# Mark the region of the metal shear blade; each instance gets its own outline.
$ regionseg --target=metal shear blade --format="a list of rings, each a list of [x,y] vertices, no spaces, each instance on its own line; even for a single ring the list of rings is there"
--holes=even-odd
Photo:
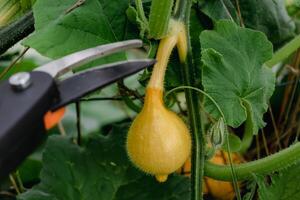
[[[54,104],[51,109],[55,110],[66,105],[70,103],[75,102],[82,97],[98,89],[117,81],[118,80],[133,74],[149,66],[153,65],[156,61],[149,59],[143,60],[136,60],[120,62],[107,65],[91,69],[93,70],[84,71],[83,73],[79,73],[61,82],[57,85],[60,95],[59,101]]]
[[[39,68],[35,69],[35,71],[40,71],[45,72],[49,74],[53,77],[56,78],[61,75],[77,67],[89,62],[98,58],[104,57],[108,55],[126,50],[126,49],[142,47],[142,43],[143,44],[141,40],[127,40],[129,41],[125,41],[113,43],[105,45],[102,45],[95,47],[87,49],[68,55],[64,57],[51,62],[39,67]]]
[[[51,108],[53,111],[68,104],[76,101],[85,95],[116,81],[120,79],[128,76],[154,64],[155,60],[145,59],[140,60],[124,61],[110,64],[98,67],[94,67],[91,69],[74,75],[62,81],[56,81],[59,93],[59,100],[55,102]],[[141,40],[129,40],[105,45],[103,45],[77,52],[46,64],[36,69],[35,71],[41,71],[50,74],[53,78],[57,78],[67,72],[77,67],[96,59],[118,52],[123,51],[127,49],[141,47],[143,43]]]

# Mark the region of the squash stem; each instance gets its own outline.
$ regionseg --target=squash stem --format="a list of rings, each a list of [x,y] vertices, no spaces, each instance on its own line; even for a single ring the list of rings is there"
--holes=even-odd
[[[177,40],[177,35],[171,35],[173,36],[169,36],[161,40],[159,45],[157,54],[156,56],[157,62],[154,66],[151,78],[147,87],[155,88],[160,90],[163,91],[163,88],[164,78],[168,62],[173,49],[176,45],[178,38]]]
[[[235,170],[238,180],[248,180],[252,178],[254,174],[261,175],[266,175],[276,171],[278,171],[300,162],[300,142],[299,142],[279,152],[264,158],[258,160],[252,161],[246,163],[238,164],[234,165]],[[219,165],[211,163],[208,160],[205,164],[205,175],[212,178],[217,180],[228,181],[232,181],[232,178],[230,166],[225,165]]]
[[[276,51],[271,60],[267,61],[265,64],[266,66],[271,68],[275,65],[283,61],[287,58],[293,53],[300,47],[300,35],[299,35],[293,39],[277,51]]]
[[[244,134],[243,132],[243,137],[240,150],[238,151],[241,153],[245,153],[251,145],[253,140],[253,134],[251,126],[251,122],[249,118],[247,118],[245,125]],[[248,115],[249,117],[249,114]]]
[[[192,160],[191,183],[191,200],[198,200],[202,199],[202,192],[204,176],[205,148],[205,137],[204,133],[202,129],[202,124],[200,110],[200,97],[197,92],[192,90],[186,89],[185,92],[188,114],[193,141],[192,148]],[[196,82],[195,71],[196,67],[194,65],[192,55],[192,50],[190,42],[189,29],[189,21],[192,3],[192,0],[179,0],[178,5],[186,5],[181,7],[182,9],[178,10],[177,16],[183,17],[184,15],[185,19],[186,35],[187,55],[185,60],[181,60],[183,66],[183,70],[182,70],[184,85],[189,86],[195,86]],[[184,11],[183,8],[186,8]]]

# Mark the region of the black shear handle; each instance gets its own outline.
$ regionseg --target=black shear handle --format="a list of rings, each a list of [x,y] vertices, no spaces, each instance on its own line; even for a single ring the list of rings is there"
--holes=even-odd
[[[41,142],[45,135],[44,120],[44,115],[49,109],[53,100],[57,94],[55,82],[51,76],[43,72],[30,72],[30,79],[31,83],[26,89],[18,91],[11,86],[8,81],[3,81],[0,85],[0,180],[6,176],[20,164]]]

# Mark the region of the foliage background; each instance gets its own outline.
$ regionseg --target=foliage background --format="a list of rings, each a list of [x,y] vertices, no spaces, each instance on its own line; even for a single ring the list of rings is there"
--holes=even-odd
[[[140,74],[133,76],[121,83],[110,86],[86,98],[102,98],[119,99],[125,96],[129,98],[135,97],[135,101],[85,101],[80,103],[81,129],[84,141],[80,147],[73,143],[77,135],[76,123],[78,119],[74,105],[68,106],[68,111],[62,123],[65,131],[58,128],[51,130],[48,140],[43,146],[27,159],[19,169],[19,173],[26,189],[35,186],[16,198],[26,200],[71,199],[189,199],[190,195],[189,178],[179,175],[173,175],[165,184],[157,184],[152,177],[143,174],[132,166],[125,155],[124,144],[127,127],[141,105],[145,85],[150,75],[150,69]],[[31,47],[31,51],[1,79],[5,79],[18,71],[28,71],[49,60],[61,57],[67,54],[86,48],[117,41],[135,38],[142,38],[146,44],[145,51],[132,51],[120,53],[107,58],[98,60],[82,67],[78,71],[101,64],[115,61],[139,57],[153,57],[157,47],[157,41],[151,40],[146,37],[147,30],[143,30],[140,18],[134,13],[129,12],[129,7],[135,4],[128,0],[86,0],[84,4],[70,11],[75,2],[74,0],[38,0],[32,8],[35,20],[35,32],[22,41],[22,45]],[[198,76],[198,86],[201,87],[201,60],[200,49],[205,47],[205,43],[199,41],[200,32],[206,29],[210,30],[221,19],[228,19],[252,29],[263,32],[272,43],[275,51],[299,34],[298,3],[281,0],[239,0],[239,9],[235,0],[217,0],[205,1],[199,0],[194,2],[191,18],[190,30],[195,62],[199,68],[196,72]],[[270,184],[265,182],[264,176],[254,178],[255,186],[249,189],[244,189],[245,199],[250,196],[251,191],[256,189],[258,184],[258,195],[260,199],[282,199],[291,200],[298,197],[299,191],[297,184],[300,169],[299,165],[294,165],[290,168],[272,176]],[[277,79],[277,86],[271,102],[275,117],[280,119],[280,107],[284,102],[284,96],[291,96],[283,92],[287,89],[279,86],[288,81],[297,81],[298,76],[290,78],[289,74],[280,73]],[[178,69],[178,58],[174,54],[171,59],[166,78],[166,91],[183,84]],[[184,99],[180,94],[167,100],[167,104],[185,117],[186,111]],[[18,54],[22,46],[11,50],[0,58],[0,72],[4,70]],[[288,129],[299,130],[287,121],[282,126],[282,134]],[[147,16],[151,1],[146,0],[142,2]],[[0,189],[6,191],[10,184],[7,180],[0,184]],[[294,98],[288,99],[293,105],[298,106],[297,92]],[[288,110],[284,118],[291,119],[292,115]],[[293,56],[283,64],[293,64]],[[235,127],[240,126],[242,120],[231,124]],[[273,134],[274,130],[268,125],[265,130],[269,131]],[[278,147],[273,148],[269,145],[270,151],[277,151]],[[254,156],[246,155],[246,159],[252,160]],[[266,116],[268,124],[273,124]],[[258,124],[255,130],[263,127]],[[299,92],[296,82],[295,91]],[[57,136],[65,132],[65,136]],[[263,151],[262,155],[269,154]],[[266,110],[267,99],[264,106]],[[42,59],[40,55],[47,57]],[[295,64],[296,70],[299,65]],[[296,123],[298,118],[296,113]]]

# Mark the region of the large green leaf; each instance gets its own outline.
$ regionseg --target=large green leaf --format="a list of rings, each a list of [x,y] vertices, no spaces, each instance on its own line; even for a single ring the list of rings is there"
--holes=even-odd
[[[262,66],[265,61],[269,60],[272,56],[272,45],[262,33],[248,29],[239,27],[231,21],[221,20],[216,25],[215,30],[209,31],[203,31],[200,37],[202,52],[202,60],[204,64],[202,73],[202,83],[206,92],[211,95],[220,106],[225,116],[227,124],[233,127],[237,127],[243,123],[246,119],[250,120],[252,127],[252,131],[255,135],[260,127],[261,129],[264,126],[263,115],[267,110],[267,104],[273,92],[275,83],[274,75],[270,69]],[[221,116],[215,106],[211,101],[206,99],[205,103],[205,107],[207,111],[217,118]]]
[[[259,199],[262,200],[296,200],[300,198],[300,185],[299,187],[300,179],[300,164],[298,164],[290,167],[280,172],[279,174],[271,176],[271,184],[267,184],[264,179],[264,177],[256,177],[259,188],[258,192],[259,194]]]
[[[115,1],[103,0],[86,0],[83,4],[69,12],[66,12],[77,2],[74,0],[40,0],[35,3],[33,8],[35,20],[35,26],[36,32],[23,42],[23,44],[34,48],[42,54],[52,58],[57,58],[76,51],[87,48],[96,46],[102,44],[108,43],[123,39],[125,34],[126,18],[126,10],[128,6],[128,0]],[[118,54],[118,57],[125,58],[125,54]]]
[[[209,0],[211,1],[206,1],[201,8],[202,11],[212,19],[214,20],[227,19],[232,19],[238,22],[239,20],[238,15],[237,13],[234,4],[230,1],[232,0]]]
[[[246,27],[258,30],[264,32],[272,43],[277,47],[289,39],[295,36],[295,23],[288,15],[285,6],[284,0],[239,0],[239,4],[240,10],[242,17],[243,22]],[[205,2],[201,8],[201,10],[215,21],[222,19],[232,19],[239,23],[239,18],[237,13],[236,4],[236,0],[211,0]]]
[[[59,136],[54,136],[50,137],[45,149],[43,156],[43,168],[41,174],[41,183],[36,186],[32,189],[18,196],[18,200],[89,200],[93,199],[102,200],[151,200],[155,199],[162,200],[176,200],[189,199],[190,192],[188,178],[174,175],[169,178],[167,182],[162,184],[155,181],[153,177],[145,175],[133,167],[128,160],[125,150],[125,137],[128,124],[115,126],[107,136],[95,136],[87,143],[85,147],[80,147],[72,143],[69,139]]]
[[[247,0],[240,0],[240,7],[243,19],[247,27],[259,30],[265,33],[269,39],[276,47],[280,45],[287,40],[295,36],[295,23],[291,17],[289,17],[285,7],[285,0],[255,0],[251,1]]]

